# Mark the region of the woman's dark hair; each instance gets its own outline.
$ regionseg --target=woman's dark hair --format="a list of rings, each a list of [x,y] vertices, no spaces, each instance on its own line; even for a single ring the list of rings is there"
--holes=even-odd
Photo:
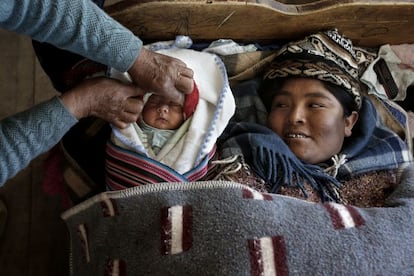
[[[345,91],[342,87],[338,86],[339,85],[332,84],[326,81],[322,81],[324,87],[334,95],[341,105],[344,111],[344,117],[350,116],[353,111],[358,111],[358,107],[351,95]],[[267,110],[270,111],[272,102],[276,91],[280,89],[284,84],[287,80],[291,79],[300,78],[304,77],[287,77],[285,78],[279,78],[268,80],[262,82],[259,88],[259,95],[263,102]]]
[[[358,111],[358,108],[354,100],[350,94],[345,91],[342,87],[335,85],[325,81],[323,81],[323,83],[324,87],[334,95],[337,99],[343,108],[344,112],[344,116],[346,117],[350,116],[353,111]]]

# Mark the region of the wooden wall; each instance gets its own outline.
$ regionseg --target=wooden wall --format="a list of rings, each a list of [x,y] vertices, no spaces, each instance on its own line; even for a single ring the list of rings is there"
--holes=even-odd
[[[46,154],[36,159],[24,170],[0,188],[0,199],[4,201],[8,209],[8,217],[5,232],[0,237],[0,275],[9,276],[59,276],[68,275],[68,237],[64,222],[60,219],[61,205],[59,197],[48,195],[42,190],[43,164]],[[55,90],[51,87],[50,82],[41,69],[32,50],[31,40],[27,37],[0,30],[0,119],[10,115],[29,108],[35,104],[47,99],[56,94]]]

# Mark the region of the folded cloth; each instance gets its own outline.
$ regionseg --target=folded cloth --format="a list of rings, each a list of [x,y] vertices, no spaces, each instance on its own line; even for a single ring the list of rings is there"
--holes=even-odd
[[[242,53],[247,52],[253,52],[257,50],[257,47],[253,44],[241,45],[237,43],[230,39],[218,39],[220,40],[213,41],[207,48],[203,49],[204,52],[217,53],[215,54],[224,55],[229,55]]]
[[[414,45],[405,44],[401,45],[391,45],[387,44],[380,47],[377,58],[371,63],[361,77],[361,81],[367,85],[370,89],[369,92],[381,98],[396,101],[400,101],[405,100],[407,88],[414,83]]]

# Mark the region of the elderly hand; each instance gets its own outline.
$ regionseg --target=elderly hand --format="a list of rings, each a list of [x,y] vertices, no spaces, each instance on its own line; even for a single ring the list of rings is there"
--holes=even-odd
[[[128,72],[136,85],[145,90],[153,92],[170,98],[177,102],[184,102],[184,94],[188,94],[192,92],[194,83],[193,78],[194,73],[192,69],[188,68],[185,63],[178,59],[151,51],[144,48],[143,47],[136,61]]]
[[[84,81],[74,88],[60,96],[64,104],[73,115],[78,119],[90,116],[95,116],[105,120],[119,128],[125,128],[128,124],[136,121],[143,107],[143,102],[142,98],[144,91],[134,85],[121,83],[120,81],[106,78],[95,78]]]

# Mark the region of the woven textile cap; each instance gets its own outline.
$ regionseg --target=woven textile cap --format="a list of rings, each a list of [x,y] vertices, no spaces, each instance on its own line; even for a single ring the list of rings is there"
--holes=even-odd
[[[302,77],[314,78],[322,81],[326,81],[341,87],[352,96],[359,110],[361,106],[361,101],[358,63],[354,51],[352,41],[338,33],[336,29],[327,31],[321,32],[308,36],[305,39],[288,43],[280,49],[277,55],[266,70],[263,78],[264,82],[278,78],[291,77],[293,76]]]

